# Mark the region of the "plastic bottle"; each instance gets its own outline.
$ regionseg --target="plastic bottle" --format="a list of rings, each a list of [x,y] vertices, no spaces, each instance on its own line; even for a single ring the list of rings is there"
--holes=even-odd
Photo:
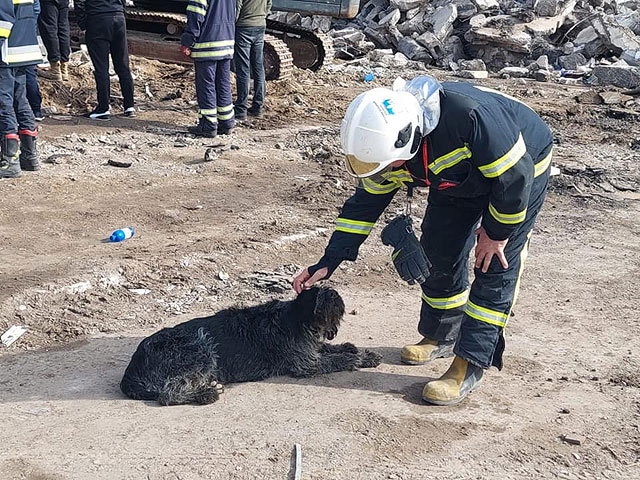
[[[131,227],[125,227],[127,228],[119,229],[113,232],[109,238],[110,242],[121,242],[132,237],[134,234],[134,229]]]
[[[370,72],[366,74],[365,73],[364,80],[367,84],[368,83],[374,80],[375,76],[372,72]]]

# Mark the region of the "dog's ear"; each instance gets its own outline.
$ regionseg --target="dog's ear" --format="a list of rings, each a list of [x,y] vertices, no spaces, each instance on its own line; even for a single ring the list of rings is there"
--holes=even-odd
[[[312,315],[315,313],[317,300],[318,300],[318,295],[320,291],[320,287],[313,287],[307,290],[304,290],[296,297],[295,302],[297,307],[300,311],[304,312],[308,315]]]

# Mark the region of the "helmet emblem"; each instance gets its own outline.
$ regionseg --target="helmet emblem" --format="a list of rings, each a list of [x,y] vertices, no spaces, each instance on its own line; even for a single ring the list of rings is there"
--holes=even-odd
[[[382,102],[382,104],[388,113],[388,114],[393,115],[395,114],[393,107],[392,101],[389,99],[387,99]]]

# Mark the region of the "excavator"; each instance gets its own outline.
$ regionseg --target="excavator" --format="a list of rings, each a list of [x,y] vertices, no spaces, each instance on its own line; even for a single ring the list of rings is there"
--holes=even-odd
[[[127,7],[125,13],[130,54],[172,63],[188,63],[188,59],[181,54],[179,48],[181,35],[186,24],[186,17],[185,13],[188,0],[133,0],[133,8]],[[280,80],[291,77],[293,66],[314,71],[333,59],[333,49],[331,39],[325,35],[300,26],[295,26],[273,20],[267,19],[264,49],[264,65],[267,80]],[[358,13],[360,0],[273,0],[272,11],[296,12],[301,14],[330,16],[336,18],[354,18]],[[71,45],[78,47],[82,40],[81,32],[72,20]]]

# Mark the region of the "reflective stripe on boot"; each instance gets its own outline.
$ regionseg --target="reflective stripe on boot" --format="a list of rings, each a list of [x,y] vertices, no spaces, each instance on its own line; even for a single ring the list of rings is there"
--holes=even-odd
[[[435,359],[449,357],[453,356],[453,350],[454,342],[449,342],[447,343],[429,339],[425,337],[418,344],[405,346],[402,350],[401,355],[401,359],[403,363],[413,365],[421,365]]]
[[[1,147],[0,162],[0,178],[15,178],[21,175],[20,165],[18,160],[19,150],[19,136],[16,134],[5,134],[2,138],[0,146]]]
[[[479,387],[483,374],[483,369],[468,362],[460,357],[456,356],[450,367],[444,375],[438,379],[427,383],[423,390],[423,398],[426,402],[437,405],[454,405],[459,403],[471,392]]]
[[[29,171],[36,171],[40,169],[40,165],[38,161],[37,150],[36,146],[38,131],[36,130],[19,130],[20,144],[20,154],[19,159],[22,170]]]

